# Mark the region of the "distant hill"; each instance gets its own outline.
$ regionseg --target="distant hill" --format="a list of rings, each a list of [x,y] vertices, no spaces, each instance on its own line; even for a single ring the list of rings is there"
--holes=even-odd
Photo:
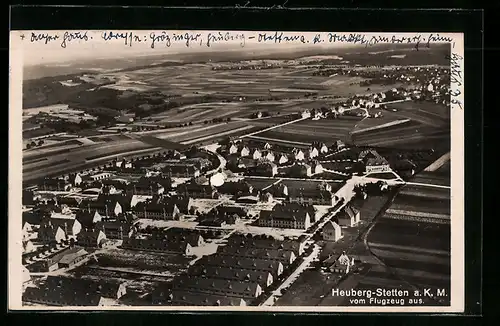
[[[331,56],[332,60],[325,58],[320,63],[329,64],[340,63],[337,59],[332,59],[337,56],[342,57],[344,61],[349,61],[350,64],[388,65],[392,64],[411,65],[433,64],[438,65],[449,65],[446,55],[450,52],[450,46],[446,44],[434,44],[428,49],[422,44],[417,52],[412,44],[378,44],[370,47],[358,46],[329,49],[312,48],[307,49],[269,50],[250,51],[244,48],[230,51],[196,52],[177,54],[143,56],[131,58],[116,58],[96,59],[89,61],[81,61],[63,64],[58,64],[34,66],[28,66],[24,68],[24,80],[30,80],[53,76],[83,73],[95,73],[99,70],[132,70],[152,66],[176,65],[175,62],[160,62],[165,59],[177,61],[181,64],[189,63],[224,62],[234,62],[246,60],[258,60],[262,59],[287,60],[311,57]],[[401,59],[389,57],[406,54],[405,58]]]

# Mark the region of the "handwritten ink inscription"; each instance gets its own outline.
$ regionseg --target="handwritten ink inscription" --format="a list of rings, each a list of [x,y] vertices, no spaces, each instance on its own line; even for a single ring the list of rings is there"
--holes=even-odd
[[[32,31],[30,40],[32,43],[37,42],[42,42],[45,44],[55,41],[59,39],[59,36],[56,34],[52,35],[47,33],[37,33],[33,32]]]
[[[88,36],[86,31],[84,32],[65,32],[63,36],[63,39],[61,43],[61,47],[66,48],[67,44],[74,41],[85,41],[85,42],[89,40],[89,36]]]
[[[136,35],[132,32],[120,32],[106,31],[101,34],[101,38],[105,41],[122,40],[124,43],[124,45],[131,47],[134,42],[142,42],[143,39],[138,35]]]
[[[463,59],[463,57],[458,54],[454,53],[448,57],[450,61],[450,71],[451,89],[450,93],[451,99],[451,103],[457,106],[461,109],[463,109],[463,105],[461,97],[462,93],[460,89],[462,87],[463,83],[462,67],[461,66]]]
[[[48,44],[60,40],[60,46],[65,49],[69,43],[77,41],[84,41],[86,42],[93,38],[87,35],[87,31],[83,32],[79,31],[75,32],[70,32],[66,31],[61,37],[59,34],[39,33],[31,32],[30,43],[39,43]]]
[[[258,43],[271,44],[309,44],[313,45],[329,43],[346,43],[363,45],[367,47],[379,44],[412,44],[417,51],[421,47],[429,47],[436,43],[449,43],[454,45],[453,38],[435,33],[427,34],[393,34],[383,33],[379,35],[359,33],[342,34],[333,32],[312,34],[308,33],[297,33],[276,31],[272,32],[241,32],[215,31],[204,34],[196,32],[175,33],[164,31],[153,32],[129,31],[104,31],[99,38],[108,43],[122,42],[123,45],[130,47],[137,43],[145,43],[153,50],[159,46],[170,47],[176,43],[188,47],[203,46],[210,47],[215,44],[232,43],[244,47],[249,40],[254,40]],[[64,49],[71,42],[91,41],[93,37],[84,32],[68,32],[62,33],[31,33],[31,42],[47,44],[58,41]]]

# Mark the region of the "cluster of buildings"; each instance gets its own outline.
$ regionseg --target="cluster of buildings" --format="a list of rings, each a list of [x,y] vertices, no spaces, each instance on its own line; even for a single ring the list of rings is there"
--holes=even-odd
[[[250,176],[305,178],[346,179],[353,173],[360,172],[389,171],[390,167],[388,161],[374,150],[364,151],[355,147],[349,148],[340,140],[335,141],[332,145],[328,146],[323,143],[314,144],[308,148],[296,148],[280,145],[272,145],[268,143],[250,140],[252,141],[235,141],[221,148],[221,154],[227,158],[227,168],[234,172],[242,172]]]
[[[230,205],[218,205],[205,214],[198,215],[199,225],[204,226],[211,226],[220,227],[227,224],[235,224],[239,219],[248,217],[248,209],[242,206]]]
[[[205,243],[204,239],[199,233],[183,230],[183,232],[171,231],[168,230],[164,231],[152,231],[149,235],[140,234],[142,235],[134,234],[124,240],[121,247],[125,249],[140,250],[160,252],[172,254],[180,254],[185,256],[189,256],[193,255],[192,248],[201,246]]]
[[[127,288],[124,283],[113,283],[100,280],[96,281],[78,278],[72,278],[61,276],[48,276],[39,287],[27,287],[23,294],[23,301],[25,301],[52,306],[70,307],[81,306],[116,306],[121,298],[127,294]]]
[[[275,282],[282,278],[285,271],[290,268],[303,253],[305,243],[298,240],[279,240],[269,237],[255,237],[233,234],[227,241],[227,245],[219,247],[215,254],[203,257],[188,269],[187,273],[176,277],[170,287],[159,287],[153,294],[152,299],[154,305],[195,306],[242,306],[249,305],[260,296]]]

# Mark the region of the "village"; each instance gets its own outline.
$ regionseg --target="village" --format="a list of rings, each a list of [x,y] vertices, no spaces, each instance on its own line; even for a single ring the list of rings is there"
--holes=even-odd
[[[416,284],[448,282],[449,249],[446,236],[450,221],[448,171],[450,159],[449,139],[450,67],[430,66],[392,66],[380,67],[313,63],[296,61],[251,65],[219,64],[185,65],[185,70],[174,67],[140,68],[114,76],[127,81],[146,76],[162,77],[152,91],[123,91],[138,98],[136,103],[118,91],[95,87],[81,92],[98,93],[113,106],[108,118],[93,105],[59,104],[24,113],[22,245],[23,306],[180,306],[248,306],[349,305],[326,294],[333,289],[394,285],[393,265]],[[410,261],[408,252],[420,259],[439,262],[405,266],[401,261]],[[176,84],[177,94],[165,94],[159,90]],[[199,78],[202,71],[209,71],[207,78]],[[257,90],[246,89],[250,80]],[[56,86],[76,87],[73,82]],[[82,88],[89,86],[80,76]],[[387,264],[373,253],[386,257]]]
[[[312,239],[316,234],[333,243],[343,238],[343,229],[356,227],[360,220],[359,209],[350,204],[354,197],[366,198],[370,192],[383,192],[404,182],[392,169],[388,161],[374,150],[351,148],[338,139],[328,146],[323,143],[304,150],[249,140],[229,139],[205,148],[192,148],[183,152],[172,150],[134,160],[118,159],[103,167],[66,175],[59,178],[47,178],[37,186],[23,192],[23,249],[24,301],[33,304],[68,306],[112,305],[259,305],[266,301],[280,285],[298,270],[307,268],[321,253]],[[335,258],[330,257],[327,267],[331,273],[344,274],[355,268],[356,260],[342,253]],[[162,280],[148,292],[147,287],[136,287],[133,281],[122,278],[128,273]],[[116,272],[118,277],[110,280],[92,277],[94,271]],[[137,255],[137,264],[144,259],[144,267],[133,266],[122,256]],[[89,277],[81,277],[80,270],[91,271]]]

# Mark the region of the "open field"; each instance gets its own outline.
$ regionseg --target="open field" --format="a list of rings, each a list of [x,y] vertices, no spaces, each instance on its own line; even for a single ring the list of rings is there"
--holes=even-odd
[[[369,243],[394,244],[404,246],[413,247],[417,252],[419,248],[426,249],[432,249],[446,251],[450,251],[450,226],[426,223],[420,223],[407,221],[396,220],[381,218],[368,236]]]
[[[450,170],[446,171],[446,166],[442,166],[438,171],[429,172],[423,171],[417,174],[411,181],[416,183],[433,184],[446,186],[450,186],[451,178]]]
[[[285,144],[289,141],[292,145],[295,142],[307,144],[310,144],[315,141],[324,142],[329,145],[339,139],[347,142],[350,138],[350,133],[356,124],[362,118],[354,117],[344,117],[337,119],[305,120],[258,134],[257,136]]]
[[[400,190],[400,195],[409,195],[419,197],[424,199],[427,198],[445,200],[450,200],[450,189],[430,187],[424,186],[407,184]]]
[[[450,107],[449,107],[431,102],[415,102],[410,101],[406,102],[393,103],[387,105],[389,109],[394,108],[398,110],[395,114],[400,116],[404,116],[413,120],[421,122],[430,125],[438,127],[440,126],[449,125],[450,121]]]
[[[398,194],[393,204],[392,209],[401,210],[421,212],[425,212],[443,214],[450,214],[451,206],[450,199],[425,198],[409,195],[402,194]]]

